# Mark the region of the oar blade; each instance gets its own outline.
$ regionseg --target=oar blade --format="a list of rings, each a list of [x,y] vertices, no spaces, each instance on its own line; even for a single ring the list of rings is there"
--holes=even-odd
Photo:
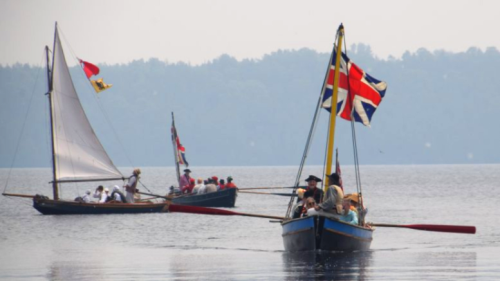
[[[475,234],[477,229],[473,226],[450,225],[439,225],[419,224],[416,224],[412,225],[406,225],[404,226],[413,229],[428,231],[443,232],[457,233],[470,234]]]
[[[446,225],[424,224],[418,224],[404,225],[390,224],[370,223],[370,225],[378,227],[387,227],[404,228],[408,228],[418,230],[428,231],[443,232],[455,233],[470,234],[475,234],[477,229],[473,226],[450,225]]]
[[[194,206],[182,205],[174,204],[170,204],[169,208],[169,212],[177,212],[188,213],[197,214],[218,215],[238,215],[240,214],[231,211],[219,209],[203,207]]]

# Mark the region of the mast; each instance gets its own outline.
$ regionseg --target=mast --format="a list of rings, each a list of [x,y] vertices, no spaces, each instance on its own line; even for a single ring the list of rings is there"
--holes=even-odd
[[[178,155],[177,140],[177,133],[175,125],[174,113],[172,111],[172,138],[174,157],[176,169],[176,173],[179,187],[180,187],[180,171]]]
[[[325,174],[330,175],[332,172],[332,159],[334,148],[334,141],[336,120],[337,110],[338,90],[340,74],[340,62],[342,51],[342,42],[344,33],[344,29],[342,23],[339,27],[337,32],[338,36],[335,64],[334,76],[333,93],[331,98],[330,123],[328,138],[327,155]],[[324,183],[325,188],[329,186],[329,182],[328,177],[326,177]]]
[[[53,101],[52,97],[53,85],[53,78],[52,74],[54,65],[55,56],[53,54],[52,63],[52,67],[50,67],[49,62],[49,51],[50,51],[48,46],[46,46],[47,75],[48,81],[48,93],[47,93],[49,100],[50,124],[51,139],[52,153],[52,161],[53,179],[52,183],[53,191],[53,196],[54,200],[58,200],[59,198],[58,185],[56,175],[57,175],[56,168],[56,153],[55,149],[54,122]],[[55,50],[56,39],[57,33],[57,23],[56,21],[55,28],[54,41],[54,45],[53,50]]]

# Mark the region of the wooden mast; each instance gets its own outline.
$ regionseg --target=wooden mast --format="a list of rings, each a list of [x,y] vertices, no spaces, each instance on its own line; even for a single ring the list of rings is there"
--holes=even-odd
[[[334,78],[333,91],[331,99],[330,116],[330,124],[328,137],[327,156],[325,171],[326,175],[330,175],[332,172],[332,162],[334,147],[334,141],[336,120],[337,110],[338,90],[340,74],[340,63],[342,51],[342,42],[344,33],[344,29],[342,23],[338,29],[337,33],[338,37],[336,54],[335,63]],[[329,185],[329,180],[326,176],[324,183],[325,190]]]
[[[175,123],[174,114],[172,111],[172,138],[174,153],[174,157],[176,169],[176,174],[178,182],[179,187],[180,189],[180,171],[178,155],[177,141],[178,135],[177,137],[177,132],[175,127]]]
[[[54,42],[53,51],[54,51],[52,59],[52,66],[50,69],[49,62],[49,49],[47,45],[46,48],[47,71],[48,85],[48,93],[47,93],[49,100],[50,124],[51,135],[52,153],[52,161],[53,179],[52,183],[53,191],[53,199],[58,201],[59,197],[56,168],[56,161],[55,138],[54,122],[53,101],[52,97],[53,85],[53,70],[54,66],[55,52],[57,32],[57,21],[55,27]]]

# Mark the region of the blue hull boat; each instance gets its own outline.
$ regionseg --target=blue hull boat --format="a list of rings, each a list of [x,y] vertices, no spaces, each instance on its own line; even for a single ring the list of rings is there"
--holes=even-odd
[[[317,250],[328,251],[362,251],[369,250],[372,240],[373,229],[356,225],[354,225],[331,218],[316,215],[302,218],[289,220],[282,223],[283,234],[282,234],[285,250],[290,252],[313,251]]]

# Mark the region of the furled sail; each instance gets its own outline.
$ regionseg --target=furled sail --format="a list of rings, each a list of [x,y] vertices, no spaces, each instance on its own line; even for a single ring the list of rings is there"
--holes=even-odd
[[[89,122],[81,104],[70,75],[62,47],[57,29],[56,30],[54,48],[54,55],[52,71],[52,87],[53,129],[54,148],[55,154],[56,180],[59,181],[110,179],[116,179],[124,177],[112,162],[96,135]]]

